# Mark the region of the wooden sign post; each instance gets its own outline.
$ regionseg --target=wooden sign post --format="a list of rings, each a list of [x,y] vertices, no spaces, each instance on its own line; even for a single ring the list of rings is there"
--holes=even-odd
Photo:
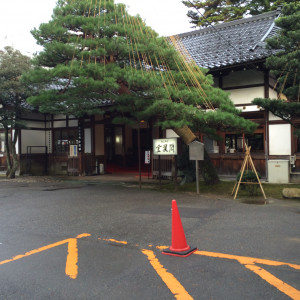
[[[189,156],[190,160],[195,160],[196,174],[196,182],[197,194],[199,194],[199,165],[198,161],[200,160],[204,160],[204,144],[200,142],[196,141],[195,141],[189,144]]]

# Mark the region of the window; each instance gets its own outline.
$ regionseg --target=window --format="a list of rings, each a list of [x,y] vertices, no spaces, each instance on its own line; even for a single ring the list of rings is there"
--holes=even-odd
[[[5,151],[6,151],[5,142],[5,132],[1,132],[0,135],[0,152],[2,158]],[[11,134],[9,131],[8,136],[8,140],[11,141],[12,137],[11,138]]]
[[[1,133],[0,134],[0,153],[6,152],[5,151],[5,133],[3,132]]]
[[[245,134],[245,139],[248,146],[251,146],[251,151],[263,151],[264,149],[264,137],[263,133],[256,133],[258,134],[246,135]]]
[[[69,129],[65,128],[61,129],[58,129],[53,132],[54,142],[53,140],[54,148],[54,153],[59,154],[68,154],[69,152],[70,145],[78,145],[78,129],[76,128]]]
[[[244,148],[244,143],[243,139],[245,139],[245,143],[249,146],[251,146],[251,151],[263,151],[264,149],[264,134],[262,133],[257,133],[253,134],[247,134],[243,136],[244,135],[232,134],[226,134],[225,137],[225,152],[228,153],[242,152]]]
[[[242,152],[243,150],[243,137],[242,135],[232,134],[226,134],[225,137],[225,152],[228,153],[232,153],[237,152],[235,151]]]

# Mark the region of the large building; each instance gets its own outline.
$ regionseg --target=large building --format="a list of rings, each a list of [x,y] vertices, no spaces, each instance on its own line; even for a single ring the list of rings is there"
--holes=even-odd
[[[277,98],[277,92],[274,88],[276,81],[265,67],[265,60],[271,53],[265,46],[266,39],[276,34],[277,29],[274,23],[280,12],[274,11],[249,18],[238,20],[207,28],[180,34],[176,37],[199,66],[207,68],[214,78],[216,86],[228,91],[235,106],[241,110],[242,116],[255,122],[259,125],[254,134],[249,135],[232,132],[222,133],[223,141],[219,142],[203,137],[205,145],[219,173],[223,175],[236,175],[240,169],[244,156],[245,142],[251,147],[251,155],[258,171],[271,182],[285,182],[296,181],[300,167],[300,143],[293,134],[293,128],[282,120],[252,104],[252,100],[257,97],[266,98]],[[144,151],[152,149],[152,138],[174,136],[171,130],[161,132],[145,122],[135,126],[111,124],[112,117],[109,113],[78,119],[72,116],[56,115],[45,115],[34,111],[23,116],[28,128],[22,130],[18,145],[21,164],[20,173],[74,174],[89,175],[104,172],[116,172],[122,170],[132,170],[137,169],[138,161],[138,141],[139,135],[141,140],[142,162],[144,162]],[[164,157],[163,166],[166,175],[171,175],[172,157]],[[1,146],[1,157],[2,170],[5,166],[4,147]],[[156,157],[152,159],[152,173],[157,174]],[[109,101],[104,101],[102,105],[106,106],[113,105]]]
[[[251,148],[251,154],[258,171],[271,182],[287,182],[297,180],[297,174],[300,170],[300,143],[294,135],[292,126],[270,113],[252,104],[253,98],[277,98],[277,93],[275,89],[276,81],[265,66],[265,59],[272,54],[266,47],[266,39],[275,35],[278,29],[273,21],[280,15],[280,10],[262,14],[249,18],[234,21],[207,28],[185,33],[179,35],[180,41],[199,66],[207,68],[214,78],[215,85],[230,93],[230,97],[236,107],[240,109],[244,118],[251,120],[259,125],[255,133],[250,135],[232,133],[220,134],[224,137],[221,143],[205,139],[205,144],[220,174],[229,175],[237,174],[241,167],[244,155],[245,141]]]

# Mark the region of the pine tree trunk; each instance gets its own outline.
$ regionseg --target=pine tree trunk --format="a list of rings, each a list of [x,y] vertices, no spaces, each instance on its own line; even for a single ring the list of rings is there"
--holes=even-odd
[[[216,170],[207,152],[204,147],[204,160],[201,164],[201,170],[203,178],[205,182],[205,183],[210,185],[218,183],[220,181]],[[181,137],[186,145],[190,144],[192,142],[197,139],[197,138],[191,130],[186,126],[182,127],[184,128],[174,128],[175,133]]]

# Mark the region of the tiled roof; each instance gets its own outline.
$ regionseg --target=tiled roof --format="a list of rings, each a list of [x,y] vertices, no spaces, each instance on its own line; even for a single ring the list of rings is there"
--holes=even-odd
[[[179,34],[178,38],[198,65],[210,69],[218,69],[243,63],[247,63],[266,58],[270,55],[270,50],[265,49],[265,40],[275,34],[278,29],[274,24],[274,20],[278,15],[278,11],[273,11],[252,17],[225,23],[207,28],[185,33]]]

